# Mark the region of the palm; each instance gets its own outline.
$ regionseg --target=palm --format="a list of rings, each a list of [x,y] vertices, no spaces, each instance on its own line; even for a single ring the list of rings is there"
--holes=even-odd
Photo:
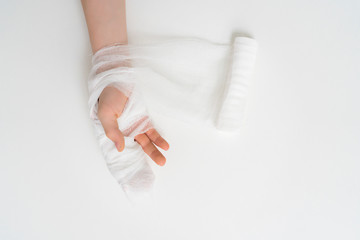
[[[106,87],[102,92],[99,98],[98,117],[100,121],[103,126],[105,133],[108,138],[113,141],[118,151],[122,151],[125,146],[124,141],[124,137],[118,126],[117,120],[121,115],[124,109],[126,104],[127,98],[122,92],[117,89],[113,87]],[[147,155],[156,163],[161,166],[165,165],[166,160],[162,153],[158,150],[156,146],[157,146],[165,150],[169,150],[169,144],[160,135],[154,128],[152,128],[144,133],[136,135],[134,139],[142,148]]]

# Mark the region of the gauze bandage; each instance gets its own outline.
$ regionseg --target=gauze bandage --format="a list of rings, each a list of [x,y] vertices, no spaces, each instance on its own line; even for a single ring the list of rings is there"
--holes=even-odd
[[[136,193],[142,193],[151,188],[154,177],[140,146],[132,140],[136,135],[144,132],[152,127],[151,114],[159,114],[166,115],[171,119],[182,120],[195,126],[206,126],[228,132],[237,132],[241,127],[245,118],[247,98],[251,76],[254,67],[257,45],[255,40],[245,37],[235,37],[231,44],[217,44],[205,40],[193,38],[160,39],[150,42],[134,43],[126,45],[118,45],[106,47],[93,54],[93,66],[89,80],[90,100],[89,98],[90,114],[95,123],[100,144],[110,171],[127,192]],[[109,85],[113,85],[130,97],[124,111],[118,120],[120,130],[125,134],[125,148],[123,152],[117,152],[114,144],[105,136],[104,131],[97,117],[97,99],[104,88]]]
[[[152,185],[154,181],[154,175],[148,163],[147,163],[145,154],[140,145],[134,142],[134,136],[145,132],[153,127],[141,95],[137,90],[135,68],[131,67],[127,51],[117,51],[117,47],[106,47],[96,52],[93,56],[92,60],[93,66],[90,73],[88,83],[90,94],[89,102],[90,110],[90,116],[94,122],[98,140],[108,167],[111,173],[122,187],[128,197],[132,200],[136,200],[146,197],[150,197]],[[97,116],[98,106],[98,98],[103,90],[106,86],[111,86],[115,87],[125,94],[128,98],[125,106],[120,118],[117,120],[120,130],[123,134],[125,139],[125,147],[122,152],[118,152],[114,144],[105,134],[104,128]]]

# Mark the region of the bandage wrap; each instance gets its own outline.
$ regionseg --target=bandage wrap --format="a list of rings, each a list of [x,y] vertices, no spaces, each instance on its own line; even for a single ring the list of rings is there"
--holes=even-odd
[[[93,55],[93,65],[88,82],[90,95],[89,101],[90,115],[94,121],[101,148],[110,171],[128,194],[149,192],[154,180],[154,175],[147,161],[147,157],[140,146],[132,140],[136,135],[144,132],[153,127],[152,120],[156,114],[168,116],[170,122],[171,119],[182,120],[195,126],[206,126],[228,132],[237,132],[242,126],[245,118],[247,97],[252,73],[254,68],[257,45],[255,40],[247,37],[235,37],[232,44],[218,44],[195,38],[180,38],[148,43],[108,46],[100,50]],[[104,88],[110,85],[116,87],[129,97],[123,112],[118,120],[119,128],[125,136],[125,148],[123,152],[118,152],[113,144],[106,136],[103,128],[97,117],[97,100]]]
[[[128,197],[133,198],[135,195],[150,194],[155,177],[147,161],[146,156],[141,147],[138,143],[134,142],[134,136],[145,132],[153,127],[144,103],[138,91],[136,82],[135,71],[130,62],[126,51],[123,51],[115,46],[102,48],[94,54],[92,58],[92,66],[88,82],[90,96],[89,100],[90,116],[94,123],[99,143],[109,169],[111,173],[123,188]],[[125,147],[122,152],[118,152],[114,144],[105,134],[103,126],[97,116],[98,106],[98,99],[103,89],[108,86],[116,87],[129,98],[121,115],[118,119],[119,128],[125,138]]]

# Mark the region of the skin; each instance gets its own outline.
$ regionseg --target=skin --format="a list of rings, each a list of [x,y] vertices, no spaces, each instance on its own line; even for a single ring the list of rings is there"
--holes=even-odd
[[[92,49],[93,53],[106,46],[117,44],[128,44],[126,21],[126,15],[125,0],[81,0],[88,29]],[[116,88],[112,87],[107,87],[100,93],[98,108],[98,117],[108,138],[113,141],[118,151],[121,152],[125,148],[124,137],[118,126],[117,120],[121,115],[126,104],[127,98],[123,93]],[[154,162],[160,166],[165,165],[166,159],[157,147],[167,150],[169,149],[169,143],[154,129],[150,129],[145,133],[137,135],[134,140],[141,145],[143,150]]]

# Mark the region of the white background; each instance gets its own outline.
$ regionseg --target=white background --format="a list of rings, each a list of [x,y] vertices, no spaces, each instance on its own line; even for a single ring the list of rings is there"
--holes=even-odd
[[[198,0],[158,0],[150,1],[132,0],[127,3],[129,41],[135,40],[148,34],[172,36],[193,36],[220,42],[228,42],[233,32],[245,33],[258,39],[259,50],[249,103],[248,126],[240,136],[232,137],[210,133],[161,117],[157,117],[172,148],[166,154],[168,161],[164,168],[152,164],[157,176],[156,189],[157,204],[153,207],[138,209],[128,203],[123,193],[106,168],[88,115],[86,78],[90,67],[91,51],[80,1],[57,1],[53,0],[11,1],[1,0],[0,14],[0,240],[85,239],[255,239],[360,239],[360,94],[360,2],[347,0],[291,1],[282,0],[220,1]]]

